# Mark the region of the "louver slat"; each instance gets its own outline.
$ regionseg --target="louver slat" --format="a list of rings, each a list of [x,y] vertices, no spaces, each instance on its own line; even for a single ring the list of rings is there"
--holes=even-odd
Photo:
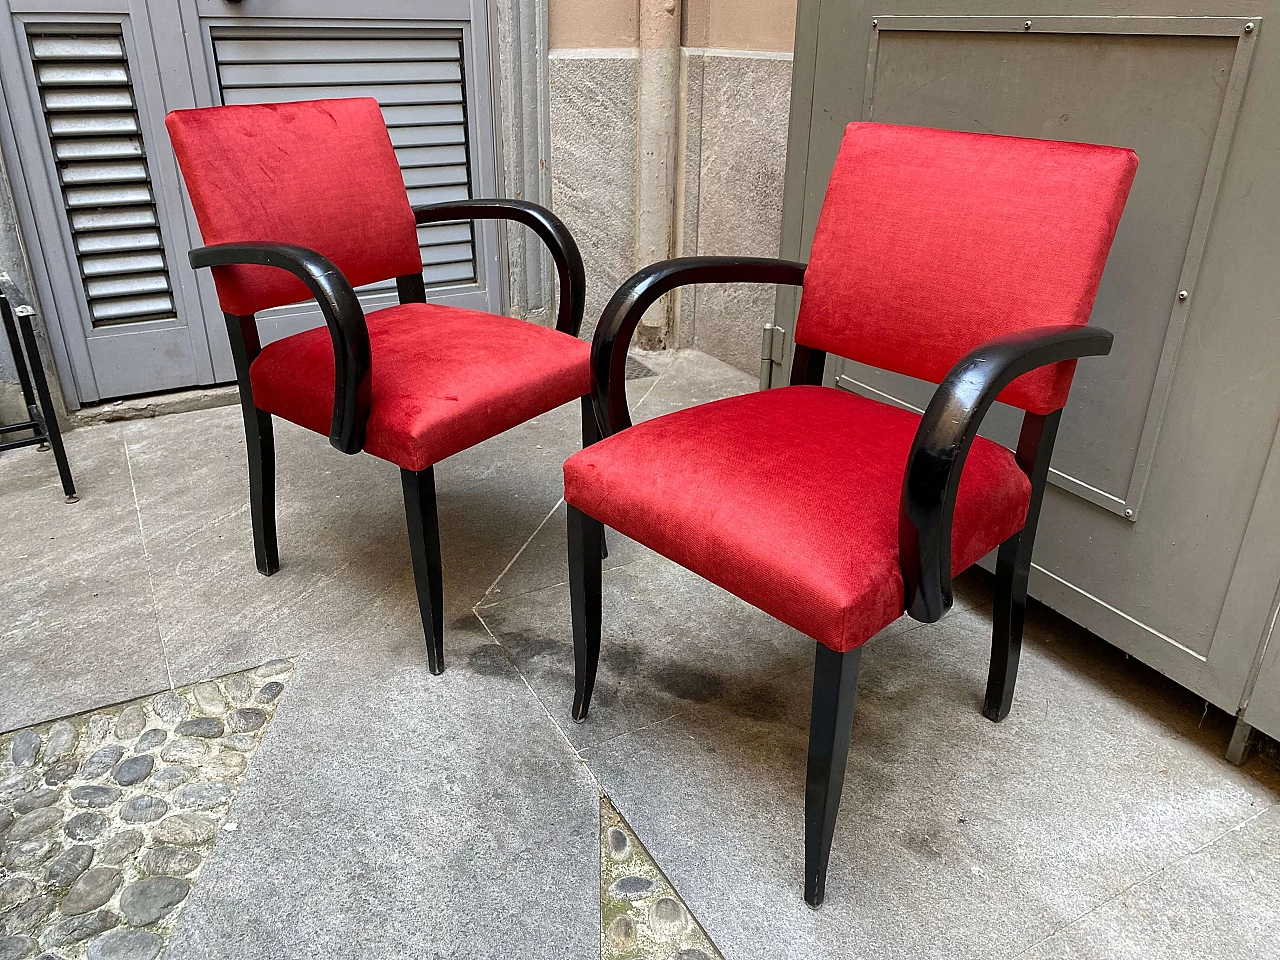
[[[112,210],[99,208],[84,210],[72,210],[71,215],[72,228],[76,233],[103,230],[113,230],[145,226],[154,226],[157,222],[155,210],[143,207],[129,207]]]
[[[95,139],[61,139],[55,142],[55,155],[58,160],[93,159],[105,159],[143,156],[142,142],[138,138],[102,137]]]
[[[54,88],[45,93],[43,99],[46,111],[121,111],[132,110],[134,105],[131,91],[127,89],[98,89],[78,88],[70,89]],[[86,83],[91,82],[86,77]]]
[[[86,277],[111,276],[111,275],[163,271],[165,266],[163,255],[158,253],[123,256],[104,256],[85,258],[81,264]]]
[[[398,39],[382,38],[359,41],[327,39],[279,38],[258,37],[242,39],[227,37],[218,39],[218,64],[282,62],[286,64],[352,62],[356,63],[409,61],[418,62],[437,60],[459,61],[459,45],[456,39]]]
[[[129,251],[161,248],[161,240],[159,234],[153,230],[138,231],[86,233],[76,236],[76,250],[82,254],[103,253],[115,253]]]
[[[368,84],[409,83],[461,81],[461,70],[458,62],[446,61],[389,63],[385,62],[347,63],[336,68],[333,62],[317,63],[294,63],[290,68],[289,83],[296,85]],[[233,87],[274,86],[278,83],[276,64],[266,63],[224,63],[220,70],[222,82]],[[341,76],[334,78],[340,70]]]
[[[98,183],[133,181],[147,182],[149,178],[145,164],[140,160],[127,162],[83,162],[67,165],[62,172],[63,184]]]
[[[224,104],[243,104],[346,97],[373,96],[381,104],[412,204],[467,199],[471,194],[460,40],[452,38],[371,37],[367,34],[330,34],[322,38],[237,34],[214,37],[214,47]],[[473,236],[470,222],[429,225],[418,230],[427,284],[453,284],[475,279]],[[386,283],[361,290],[365,293],[392,289]]]
[[[123,41],[120,35],[29,33],[30,48],[85,291],[94,326],[173,317],[175,308],[161,238]]]

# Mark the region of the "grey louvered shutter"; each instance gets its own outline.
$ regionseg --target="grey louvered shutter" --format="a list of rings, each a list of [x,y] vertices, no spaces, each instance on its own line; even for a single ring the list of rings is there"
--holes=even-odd
[[[175,309],[171,283],[159,230],[157,213],[123,39],[119,32],[78,33],[40,29],[33,25],[27,29],[35,76],[93,327],[173,317]]]
[[[469,157],[460,36],[414,37],[325,31],[322,37],[314,29],[305,36],[234,31],[214,35],[214,51],[224,104],[240,104],[367,96],[377,99],[383,110],[412,205],[470,197]],[[476,275],[472,229],[470,221],[425,226],[418,231],[426,284],[443,285],[473,281]]]

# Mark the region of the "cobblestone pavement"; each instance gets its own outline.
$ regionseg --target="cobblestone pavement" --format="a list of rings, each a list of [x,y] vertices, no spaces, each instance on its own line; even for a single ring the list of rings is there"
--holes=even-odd
[[[25,729],[0,738],[0,960],[154,960],[162,950],[220,830],[235,830],[235,824],[224,821],[292,670],[292,662],[278,659],[255,669]]]
[[[607,960],[721,960],[721,955],[632,830],[606,797],[601,798],[601,911],[602,921],[601,958]]]

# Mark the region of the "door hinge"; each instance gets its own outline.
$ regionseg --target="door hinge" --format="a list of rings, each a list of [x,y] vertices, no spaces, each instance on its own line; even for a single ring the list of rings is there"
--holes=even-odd
[[[772,385],[775,365],[782,365],[786,340],[786,330],[770,322],[765,325],[762,332],[762,337],[760,357],[760,390],[769,389]]]

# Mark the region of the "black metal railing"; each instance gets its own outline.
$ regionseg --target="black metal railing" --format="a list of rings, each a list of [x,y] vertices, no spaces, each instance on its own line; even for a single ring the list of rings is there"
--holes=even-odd
[[[6,273],[0,272],[0,312],[21,388],[29,419],[13,424],[0,424],[0,451],[34,445],[52,449],[67,502],[74,502],[78,499],[41,360],[32,322],[35,312],[25,296]],[[31,431],[30,436],[7,439],[10,435]]]

